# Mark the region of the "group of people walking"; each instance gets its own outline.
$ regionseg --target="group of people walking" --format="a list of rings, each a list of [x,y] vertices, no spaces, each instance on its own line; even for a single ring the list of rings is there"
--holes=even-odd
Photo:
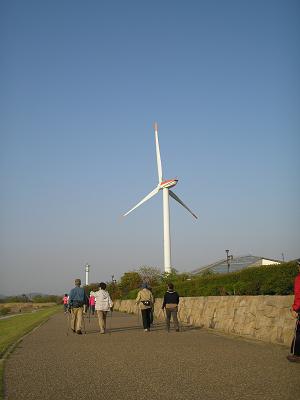
[[[153,316],[154,298],[152,292],[145,282],[142,286],[142,290],[139,291],[136,299],[136,303],[139,307],[141,311],[144,331],[148,332],[150,331],[150,327],[153,322]],[[179,332],[179,324],[177,314],[178,310],[179,298],[178,292],[174,291],[174,285],[169,282],[167,291],[164,296],[162,307],[165,314],[166,319],[167,331],[170,332],[170,322],[172,316],[176,331]]]
[[[89,305],[93,314],[96,310],[101,335],[106,332],[106,324],[107,314],[113,307],[113,303],[108,292],[106,290],[106,285],[103,281],[99,285],[99,291],[91,292],[89,299],[81,285],[81,280],[76,278],[74,287],[70,292],[68,296],[66,293],[63,299],[65,313],[68,308],[71,313],[71,328],[74,333],[82,334],[83,310],[83,305]],[[297,262],[299,273],[296,278],[294,284],[294,302],[291,308],[291,314],[296,320],[294,336],[292,341],[291,350],[291,354],[286,357],[291,362],[295,362],[300,363],[300,258]],[[136,303],[139,307],[141,312],[144,331],[149,333],[152,322],[153,324],[154,297],[150,288],[144,283],[136,298]],[[176,332],[179,332],[179,324],[177,315],[178,311],[179,297],[178,293],[174,289],[174,285],[169,282],[168,287],[163,299],[162,308],[165,314],[167,331],[170,331],[170,322],[172,316]]]
[[[71,314],[71,328],[74,333],[82,335],[83,314],[85,306],[89,306],[93,315],[96,310],[101,335],[104,334],[106,330],[106,325],[107,313],[113,309],[113,303],[107,290],[104,282],[100,282],[98,291],[91,292],[89,298],[86,294],[84,290],[81,286],[81,279],[75,279],[75,287],[70,291],[69,295],[65,294],[63,300],[65,312],[69,310]],[[136,298],[136,304],[140,309],[142,317],[144,331],[149,333],[153,318],[154,304],[155,300],[151,290],[146,283],[144,283]],[[167,291],[164,296],[162,307],[166,317],[167,331],[170,332],[170,322],[172,316],[176,331],[179,332],[179,324],[177,314],[178,311],[179,297],[178,293],[174,291],[174,285],[169,282]]]
[[[106,290],[107,285],[103,281],[99,285],[99,290],[94,292],[90,292],[90,297],[87,296],[84,290],[81,286],[81,280],[76,278],[75,283],[75,287],[71,289],[70,293],[68,297],[68,307],[70,311],[71,315],[71,328],[74,333],[78,334],[82,334],[82,330],[83,316],[84,306],[89,306],[91,310],[92,314],[97,313],[98,321],[101,334],[105,334],[106,326],[107,313],[113,308],[113,303],[108,292]]]

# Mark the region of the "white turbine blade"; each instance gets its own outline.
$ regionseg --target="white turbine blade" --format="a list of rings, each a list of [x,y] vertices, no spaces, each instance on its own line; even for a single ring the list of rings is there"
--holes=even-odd
[[[160,152],[158,137],[158,126],[156,122],[155,121],[154,126],[155,135],[156,151],[157,165],[158,173],[158,177],[159,183],[161,183],[163,178],[162,170],[162,166]]]
[[[171,197],[179,203],[185,208],[197,219],[198,217],[183,203],[175,193],[170,190],[169,189],[169,193]]]
[[[136,205],[126,213],[123,216],[125,217],[126,216],[135,209],[140,206],[140,205],[148,200],[152,197],[160,191],[158,190],[160,190],[158,186],[146,196]]]

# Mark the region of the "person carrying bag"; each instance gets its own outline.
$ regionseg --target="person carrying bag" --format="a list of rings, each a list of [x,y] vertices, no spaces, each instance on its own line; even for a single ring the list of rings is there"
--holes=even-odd
[[[139,307],[141,311],[143,323],[143,327],[145,332],[149,332],[150,330],[151,318],[151,312],[153,305],[154,301],[153,296],[151,292],[148,288],[146,283],[142,283],[142,289],[139,291],[136,299],[136,303]]]
[[[179,332],[179,324],[177,314],[178,310],[179,298],[178,292],[174,291],[174,285],[171,283],[169,283],[167,292],[165,293],[163,302],[162,309],[166,311],[166,318],[167,330],[169,333],[170,329],[170,324],[171,316],[172,316],[176,331],[177,332]]]

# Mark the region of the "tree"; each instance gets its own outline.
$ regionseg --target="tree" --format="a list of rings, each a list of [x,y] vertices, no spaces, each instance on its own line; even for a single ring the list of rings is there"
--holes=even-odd
[[[135,271],[132,271],[124,273],[120,280],[119,286],[123,294],[127,294],[130,291],[137,288],[141,285],[142,281],[141,277],[139,273]]]
[[[89,296],[91,291],[98,291],[99,289],[99,283],[92,283],[88,285],[84,285],[84,289],[87,296]]]
[[[160,283],[162,278],[162,274],[159,268],[155,267],[145,266],[141,266],[137,271],[142,281],[148,283],[151,287],[155,286]]]
[[[112,300],[118,299],[122,297],[122,292],[120,286],[115,282],[107,282],[107,290],[109,293]]]

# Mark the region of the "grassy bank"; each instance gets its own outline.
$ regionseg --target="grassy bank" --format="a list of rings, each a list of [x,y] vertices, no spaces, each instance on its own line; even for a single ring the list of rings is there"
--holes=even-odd
[[[34,311],[39,310],[43,308],[47,308],[52,307],[56,305],[56,303],[36,303],[28,302],[30,303],[13,302],[10,302],[6,303],[0,303],[0,316],[5,315],[31,312]]]
[[[16,316],[13,316],[9,318],[0,320],[0,400],[4,399],[3,398],[3,376],[4,362],[3,357],[9,348],[15,344],[20,338],[47,319],[52,315],[61,310],[61,306],[53,306],[48,308],[37,311],[33,313],[29,313]]]

